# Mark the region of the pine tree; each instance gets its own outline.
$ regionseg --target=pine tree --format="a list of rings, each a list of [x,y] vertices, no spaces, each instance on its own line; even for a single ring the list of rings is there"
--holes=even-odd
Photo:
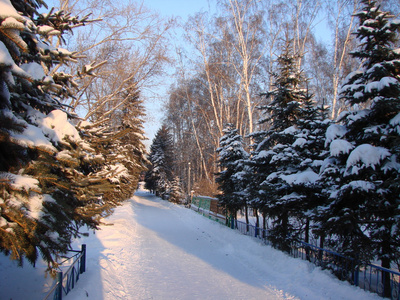
[[[311,97],[306,89],[300,87],[307,82],[298,67],[298,57],[292,54],[291,42],[287,40],[283,52],[278,58],[279,64],[277,74],[274,74],[275,81],[273,90],[265,94],[266,98],[271,100],[270,104],[260,107],[268,117],[260,120],[261,124],[269,122],[271,127],[261,135],[261,140],[256,147],[251,158],[251,163],[255,176],[254,187],[258,193],[257,198],[259,199],[257,204],[264,216],[268,216],[274,219],[274,226],[270,233],[269,239],[281,249],[289,252],[289,239],[294,233],[294,224],[290,222],[290,218],[298,210],[306,195],[299,194],[295,184],[302,183],[306,177],[309,182],[311,176],[316,178],[315,172],[310,169],[304,169],[307,165],[296,149],[296,144],[300,143],[300,138],[303,128],[298,127],[299,121],[303,116],[303,108]]]
[[[295,234],[308,243],[309,239],[310,228],[316,208],[320,205],[324,198],[323,189],[323,184],[321,183],[319,174],[321,166],[328,153],[325,149],[325,133],[327,128],[331,123],[328,119],[327,109],[323,107],[317,107],[310,97],[306,97],[301,108],[301,118],[297,121],[295,137],[295,142],[291,145],[299,158],[300,164],[292,167],[283,178],[290,182],[292,194],[291,205],[291,216],[297,219],[297,224],[294,226]]]
[[[151,164],[146,176],[146,187],[147,189],[155,191],[157,195],[158,195],[164,199],[169,199],[170,185],[173,178],[173,145],[172,138],[167,127],[163,125],[157,132],[152,144],[150,148],[149,160]]]
[[[58,35],[71,28],[72,20],[69,16],[50,14],[49,18],[53,18],[52,31],[43,31],[49,21],[34,19],[41,2],[31,1],[13,1],[14,7],[9,1],[2,1],[2,10],[7,13],[0,16],[0,49],[1,57],[0,66],[1,108],[0,116],[1,180],[0,227],[0,249],[7,254],[11,252],[12,257],[21,261],[24,256],[33,264],[40,253],[51,265],[58,253],[66,250],[72,237],[76,231],[71,221],[78,203],[65,203],[64,199],[70,187],[68,177],[63,170],[67,165],[78,164],[73,158],[68,161],[61,151],[79,139],[79,133],[67,122],[52,123],[57,116],[66,117],[66,114],[61,111],[62,107],[58,99],[69,92],[70,83],[68,79],[62,82],[61,73],[54,73],[52,77],[46,75],[56,61],[75,60],[73,53],[49,46],[44,40],[52,35]],[[62,140],[61,133],[68,131],[69,141]],[[22,15],[15,10],[14,6],[21,9]],[[58,28],[62,24],[65,29]],[[43,63],[44,68],[39,63]]]
[[[124,106],[122,120],[122,124],[120,130],[125,132],[121,139],[122,147],[127,158],[126,165],[130,173],[133,177],[134,181],[128,184],[136,186],[138,181],[140,173],[146,169],[145,166],[147,163],[145,146],[143,142],[145,139],[144,135],[143,118],[145,117],[143,102],[140,98],[140,94],[136,88],[129,88],[126,92],[125,98],[128,98],[127,102]]]
[[[185,194],[182,188],[181,182],[179,178],[180,177],[175,176],[171,183],[170,194],[169,201],[180,204],[185,202]]]
[[[78,86],[74,76],[61,71],[64,64],[78,60],[78,55],[60,47],[51,46],[49,40],[57,40],[59,45],[63,45],[63,35],[72,31],[72,28],[83,25],[90,20],[86,17],[81,19],[62,12],[51,12],[45,15],[40,14],[36,10],[46,5],[41,1],[35,1],[5,0],[1,3],[0,26],[0,179],[1,184],[0,217],[0,250],[21,261],[25,256],[31,263],[35,262],[40,254],[51,267],[57,267],[57,258],[69,249],[73,237],[79,236],[79,228],[84,225],[94,229],[98,226],[100,217],[121,200],[111,197],[118,189],[125,170],[117,164],[111,165],[112,155],[99,152],[99,141],[91,138],[94,133],[87,126],[77,127],[73,125],[72,114],[68,114],[62,104],[67,98],[74,96],[74,91]],[[87,71],[78,75],[82,77],[91,72]]]
[[[238,134],[238,130],[234,128],[233,124],[227,124],[223,131],[224,135],[220,139],[220,147],[215,151],[219,154],[218,161],[218,166],[221,171],[216,174],[216,181],[218,184],[219,190],[221,193],[217,195],[221,205],[226,206],[227,212],[236,218],[236,214],[238,210],[247,205],[246,197],[241,193],[244,189],[243,185],[244,181],[241,175],[244,167],[244,161],[248,158],[248,154],[243,147],[243,138]]]
[[[104,124],[97,128],[96,139],[99,139],[96,143],[97,152],[102,154],[106,161],[105,164],[108,174],[106,177],[114,183],[114,192],[108,196],[109,200],[114,199],[124,200],[131,197],[138,183],[140,172],[146,169],[145,165],[147,161],[145,157],[146,151],[143,143],[144,137],[143,123],[144,109],[140,95],[135,85],[130,85],[125,89],[123,94],[124,104],[121,110],[110,119],[106,119]]]
[[[400,27],[400,21],[396,20],[389,14],[381,11],[376,5],[376,1],[364,0],[362,10],[355,15],[359,18],[359,25],[356,34],[360,44],[357,50],[350,54],[361,60],[361,68],[349,74],[342,85],[341,96],[352,106],[353,110],[342,113],[339,120],[342,124],[336,124],[329,127],[327,133],[330,156],[325,165],[322,174],[329,187],[327,194],[330,200],[328,204],[320,208],[321,224],[321,231],[325,231],[333,245],[342,253],[353,256],[359,255],[362,260],[381,259],[383,267],[390,268],[391,262],[399,256],[399,202],[399,137],[398,124],[400,108],[400,84],[399,80],[400,52],[392,48],[397,40],[397,32]]]

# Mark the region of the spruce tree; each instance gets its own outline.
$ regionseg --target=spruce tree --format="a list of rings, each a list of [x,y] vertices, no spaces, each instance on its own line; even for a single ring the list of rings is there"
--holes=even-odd
[[[167,127],[164,124],[157,132],[152,144],[150,148],[149,161],[151,164],[146,176],[146,188],[154,191],[159,196],[167,200],[169,196],[170,188],[171,181],[173,180],[173,143],[172,138]]]
[[[359,26],[356,33],[359,43],[358,49],[350,54],[360,59],[361,67],[347,76],[341,90],[341,96],[353,109],[342,113],[339,120],[342,123],[329,126],[327,133],[330,156],[325,165],[322,174],[329,187],[327,194],[330,200],[328,204],[320,208],[321,224],[320,230],[326,233],[337,250],[345,254],[365,260],[380,259],[383,267],[390,268],[391,264],[399,255],[399,214],[400,205],[399,194],[399,140],[400,84],[399,80],[400,54],[398,50],[393,49],[398,37],[397,32],[400,27],[400,21],[396,20],[388,13],[381,11],[374,1],[362,0],[363,9],[355,15],[359,18]],[[387,281],[384,288],[388,292]]]
[[[64,49],[52,47],[45,41],[53,36],[61,37],[64,32],[71,30],[72,26],[82,24],[83,20],[75,19],[62,13],[53,13],[45,17],[38,14],[36,10],[44,4],[40,1],[12,1],[2,1],[2,13],[0,17],[0,95],[1,99],[0,110],[1,186],[0,221],[0,249],[20,261],[25,257],[34,264],[40,253],[49,264],[56,265],[55,258],[67,250],[72,237],[76,234],[75,211],[80,205],[79,200],[74,197],[71,202],[71,183],[69,179],[71,175],[66,169],[79,165],[79,161],[69,156],[69,150],[75,148],[80,141],[79,133],[67,120],[67,114],[62,111],[61,99],[71,93],[72,82],[66,73],[52,71],[55,64],[65,61],[75,61],[75,54]]]
[[[64,64],[75,62],[78,58],[78,54],[62,48],[64,34],[72,32],[72,28],[83,25],[88,21],[88,17],[80,18],[61,12],[52,11],[44,15],[39,14],[37,10],[46,5],[41,1],[29,0],[25,1],[15,0],[11,2],[3,0],[0,18],[0,179],[1,184],[0,217],[0,250],[21,261],[25,256],[31,263],[35,262],[40,254],[51,267],[57,267],[57,258],[69,249],[73,237],[80,236],[79,227],[84,226],[97,228],[101,216],[117,204],[122,199],[113,197],[120,187],[121,180],[125,180],[125,168],[116,162],[121,159],[113,154],[99,151],[108,137],[86,124],[76,128],[72,119],[73,114],[67,113],[62,103],[69,97],[73,97],[78,84],[74,79],[91,73],[89,69],[76,76],[61,71]],[[57,41],[58,46],[51,45],[50,40]],[[97,134],[102,140],[92,138]]]
[[[181,182],[179,177],[177,176],[175,176],[171,183],[169,199],[169,201],[176,203],[181,204],[185,202],[185,194],[182,188]]]
[[[116,177],[113,181],[116,183],[114,195],[114,199],[126,199],[131,197],[138,184],[140,173],[145,170],[147,161],[145,157],[146,151],[143,141],[145,139],[143,126],[144,108],[138,89],[134,85],[126,87],[122,96],[124,103],[121,110],[113,118],[110,122],[107,122],[108,126],[102,126],[101,131],[104,135],[99,144],[106,152],[104,157],[108,159],[107,165],[109,169],[115,173]],[[109,167],[114,164],[114,168]]]
[[[244,161],[248,159],[248,154],[243,147],[243,138],[238,134],[238,130],[234,128],[233,124],[227,124],[223,131],[224,135],[220,139],[220,146],[216,151],[218,154],[218,166],[220,170],[216,175],[216,181],[218,184],[218,188],[221,193],[217,195],[218,198],[221,204],[226,207],[228,213],[235,218],[238,210],[247,205],[247,199],[243,193],[244,187],[243,185],[244,181],[241,173],[244,167]]]
[[[303,116],[303,108],[305,104],[311,97],[306,89],[300,87],[307,82],[298,66],[298,56],[292,54],[293,52],[291,42],[287,41],[282,53],[278,58],[278,71],[274,75],[275,81],[273,90],[265,94],[266,98],[270,100],[270,104],[260,107],[266,117],[260,120],[261,124],[269,122],[270,128],[261,135],[261,140],[256,147],[251,158],[252,169],[255,175],[254,186],[257,192],[258,204],[264,215],[274,219],[274,226],[270,232],[269,238],[276,246],[285,251],[289,251],[290,238],[294,233],[294,224],[290,222],[290,217],[299,209],[300,203],[305,200],[305,195],[299,194],[295,189],[295,185],[306,179],[305,172],[309,173],[308,177],[317,175],[313,170],[308,170],[303,157],[300,156],[296,149],[296,142],[299,143],[299,133],[298,122]]]
[[[294,234],[306,242],[310,243],[310,234],[313,217],[316,209],[324,199],[323,189],[324,187],[319,177],[320,168],[328,154],[325,148],[325,133],[327,128],[331,122],[328,118],[327,109],[324,107],[317,107],[310,97],[306,97],[301,108],[301,117],[297,122],[295,136],[296,140],[291,146],[298,156],[300,163],[290,168],[283,177],[285,181],[290,183],[291,198],[291,211],[290,215],[297,220],[294,227]]]

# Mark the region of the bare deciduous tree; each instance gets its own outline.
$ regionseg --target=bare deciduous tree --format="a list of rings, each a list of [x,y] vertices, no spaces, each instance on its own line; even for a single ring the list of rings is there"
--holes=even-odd
[[[78,112],[80,116],[87,120],[100,121],[112,117],[113,113],[121,109],[127,101],[123,96],[127,90],[134,88],[143,91],[156,85],[159,81],[164,69],[165,64],[170,62],[166,33],[174,24],[173,20],[164,20],[146,8],[143,3],[130,1],[124,4],[107,1],[90,0],[80,1],[60,0],[59,4],[62,9],[80,14],[88,12],[102,20],[80,30],[76,33],[74,48],[87,58],[79,65],[82,70],[94,70],[97,66],[96,75],[88,79],[81,80],[81,88],[79,94],[69,104],[72,110]]]
[[[349,62],[349,56],[347,56],[352,40],[352,33],[354,29],[355,22],[354,21],[354,13],[359,9],[359,1],[353,0],[341,0],[336,2],[326,1],[326,7],[328,12],[328,21],[334,29],[333,56],[332,68],[333,66],[332,79],[333,93],[332,97],[331,118],[334,120],[340,111],[342,104],[338,102],[338,90],[342,80],[344,79],[343,74],[345,74],[344,70]]]

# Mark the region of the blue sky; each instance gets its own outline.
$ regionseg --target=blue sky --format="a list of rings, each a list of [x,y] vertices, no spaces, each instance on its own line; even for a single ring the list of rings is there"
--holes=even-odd
[[[173,17],[177,17],[179,22],[185,22],[189,15],[193,15],[200,11],[207,11],[215,9],[216,0],[143,0],[144,5],[148,8],[158,13],[163,17],[168,18]],[[151,144],[154,136],[159,128],[160,128],[163,115],[163,101],[167,99],[151,99],[145,104],[147,116],[147,120],[145,126],[146,137],[149,139],[145,143],[148,148]],[[169,86],[172,82],[166,77],[165,85],[159,88],[157,92],[163,98],[168,97],[167,93]]]
[[[186,20],[187,15],[193,14],[201,10],[208,11],[209,6],[214,6],[215,0],[144,0],[145,6],[160,13],[161,15],[166,16],[179,16]]]
[[[161,16],[166,18],[173,17],[177,17],[179,22],[185,23],[189,15],[193,15],[198,12],[203,11],[216,11],[216,0],[142,0],[145,6],[153,11],[158,12]],[[149,147],[158,129],[160,128],[163,115],[163,102],[168,95],[167,92],[172,82],[170,78],[166,78],[163,85],[156,92],[162,97],[159,99],[154,99],[147,101],[146,105],[147,120],[145,124],[146,137],[150,140],[145,141],[146,146]],[[317,32],[320,32],[319,38],[323,39],[327,39],[330,37],[324,33],[325,24],[323,22],[319,24]]]

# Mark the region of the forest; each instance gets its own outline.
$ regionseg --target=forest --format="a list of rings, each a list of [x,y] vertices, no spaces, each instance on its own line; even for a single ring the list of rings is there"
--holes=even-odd
[[[57,267],[60,256],[69,249],[73,239],[79,237],[81,227],[97,228],[105,216],[134,193],[145,171],[147,187],[165,199],[180,203],[187,201],[190,194],[216,196],[233,217],[240,209],[256,211],[258,225],[269,229],[269,237],[285,252],[292,238],[318,239],[322,245],[363,261],[379,260],[384,268],[392,268],[400,263],[399,147],[400,123],[400,55],[398,39],[400,24],[396,17],[400,10],[399,1],[345,0],[220,0],[215,2],[215,12],[200,12],[185,20],[165,19],[145,7],[146,1],[116,3],[97,0],[63,0],[46,3],[41,0],[0,0],[0,250],[22,264],[25,259],[34,264],[40,255],[48,264],[50,272]],[[144,122],[153,112],[143,109],[150,93],[162,85],[166,77],[174,79],[164,100],[165,119],[147,151]],[[182,46],[177,46],[173,32],[181,34]]]
[[[292,239],[300,239],[364,262],[379,261],[384,268],[399,268],[399,220],[399,122],[400,118],[399,33],[400,21],[396,19],[398,4],[393,1],[246,1],[220,1],[217,14],[211,15],[201,12],[188,19],[183,27],[188,47],[178,51],[177,81],[171,86],[166,106],[165,120],[154,138],[149,157],[151,164],[146,179],[147,187],[165,199],[176,202],[186,202],[177,195],[200,195],[217,197],[229,216],[236,217],[239,210],[244,211],[247,224],[250,210],[256,218],[256,227],[267,229],[269,241],[282,250],[289,252]],[[317,36],[322,14],[329,29],[324,40]]]

